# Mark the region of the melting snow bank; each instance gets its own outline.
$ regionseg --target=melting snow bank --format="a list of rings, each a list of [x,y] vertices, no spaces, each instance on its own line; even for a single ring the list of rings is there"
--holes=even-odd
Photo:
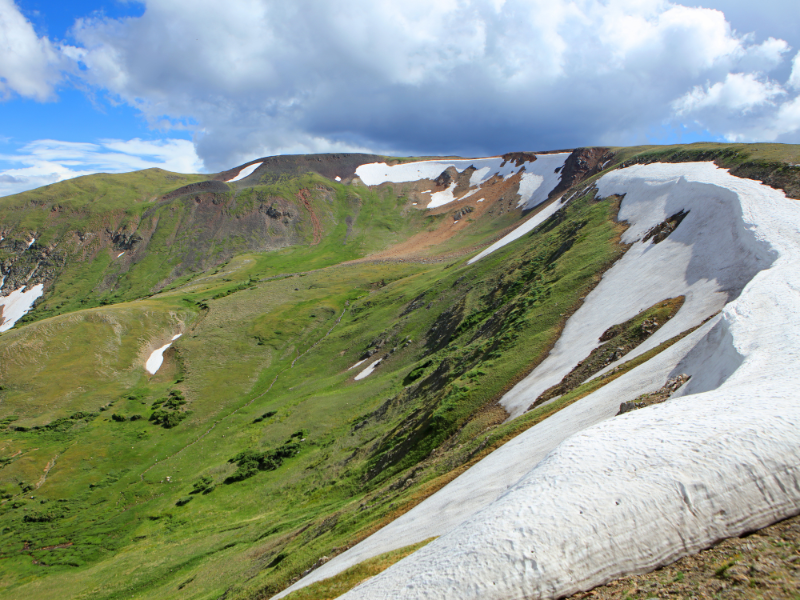
[[[366,369],[365,369],[355,376],[354,380],[360,380],[368,377],[381,362],[383,359],[381,358],[370,364]]]
[[[534,229],[552,215],[563,206],[560,200],[558,200],[549,205],[511,232],[469,260],[467,264],[472,264],[482,258],[528,233]]]
[[[24,286],[12,292],[7,297],[0,297],[0,332],[4,332],[10,330],[22,316],[24,316],[32,307],[35,301],[43,295],[43,284],[38,284],[26,292]]]
[[[252,174],[262,163],[258,162],[248,166],[242,169],[237,176],[233,178],[225,181],[229,183],[231,182],[235,182],[245,178]]]
[[[373,186],[388,182],[395,183],[403,183],[436,178],[450,166],[460,173],[472,166],[476,169],[470,177],[470,187],[480,186],[496,174],[506,179],[524,169],[519,188],[521,199],[518,204],[526,209],[534,207],[544,201],[560,181],[560,171],[571,153],[567,153],[543,154],[536,155],[536,160],[517,166],[515,161],[496,157],[460,160],[440,160],[403,163],[390,166],[385,163],[372,163],[359,166],[355,172],[367,186]],[[454,201],[453,191],[456,185],[454,182],[448,189],[432,194],[431,201],[427,208],[435,208]]]
[[[172,344],[176,340],[183,334],[177,334],[173,337],[171,342],[153,351],[145,364],[145,369],[152,375],[156,373],[160,368],[163,362],[163,354]]]
[[[405,598],[456,598],[460,599],[553,598],[588,589],[626,573],[647,571],[719,541],[800,512],[800,406],[795,399],[800,373],[796,368],[800,352],[800,204],[754,181],[736,178],[708,163],[636,166],[609,174],[597,182],[602,194],[624,193],[631,226],[626,234],[635,239],[647,230],[648,219],[664,220],[681,197],[691,213],[669,238],[657,245],[638,242],[614,268],[620,267],[629,256],[640,256],[637,263],[626,263],[635,272],[638,262],[659,270],[664,264],[654,258],[665,244],[684,247],[686,254],[669,250],[684,269],[672,283],[656,270],[646,273],[652,287],[690,288],[682,312],[693,295],[717,301],[721,288],[735,297],[718,316],[656,357],[521,434],[402,517],[312,573],[290,590],[331,575],[370,556],[436,535],[443,536],[345,595],[348,599]],[[668,377],[681,373],[693,375],[682,397],[611,419],[621,402],[659,388]],[[650,301],[624,287],[617,287],[617,302]],[[621,321],[616,313],[607,316],[607,327]],[[694,214],[695,223],[680,235]],[[701,280],[707,287],[690,289]],[[695,318],[704,311],[688,310]]]

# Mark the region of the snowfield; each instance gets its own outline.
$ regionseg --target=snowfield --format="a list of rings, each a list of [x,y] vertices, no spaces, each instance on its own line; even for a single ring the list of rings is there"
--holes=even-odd
[[[10,330],[32,307],[35,301],[43,295],[43,284],[39,284],[25,292],[26,285],[21,287],[4,297],[0,297],[0,332],[4,332]],[[5,276],[0,286],[5,282]]]
[[[332,575],[369,557],[434,536],[441,537],[343,596],[348,599],[421,598],[479,599],[555,598],[599,585],[627,573],[647,571],[717,542],[800,512],[800,408],[796,400],[800,374],[800,204],[755,181],[737,178],[709,163],[655,164],[613,171],[598,180],[600,195],[625,194],[619,216],[631,223],[622,240],[634,245],[607,274],[569,321],[550,356],[502,400],[513,414],[521,414],[544,389],[557,382],[593,349],[601,332],[663,299],[683,294],[687,297],[679,313],[642,346],[653,347],[723,309],[721,313],[657,356],[514,438],[408,513],[316,570],[280,595]],[[668,402],[614,417],[621,402],[660,388],[667,379],[683,372],[692,377]],[[676,230],[660,244],[640,241],[648,229],[682,209],[690,212]]]
[[[233,178],[225,181],[229,183],[238,181],[247,177],[253,173],[262,163],[258,162],[248,166],[244,168],[240,171],[238,175]]]
[[[172,344],[176,340],[183,334],[177,334],[172,337],[172,341],[165,345],[153,351],[145,364],[146,371],[152,375],[156,373],[159,370],[163,363],[163,354]]]
[[[435,179],[450,166],[460,173],[473,166],[475,170],[470,177],[470,188],[480,186],[494,176],[499,175],[505,179],[523,170],[519,191],[521,198],[518,204],[526,209],[532,208],[544,201],[561,180],[559,173],[570,153],[558,153],[556,154],[538,154],[534,162],[526,162],[518,167],[514,161],[506,161],[501,157],[492,157],[469,160],[440,160],[405,163],[390,166],[385,163],[372,163],[359,166],[356,170],[356,174],[368,186],[379,185],[386,182],[397,183],[413,182],[423,179]],[[453,195],[456,185],[454,181],[448,189],[433,193],[427,208],[436,208],[457,200]]]

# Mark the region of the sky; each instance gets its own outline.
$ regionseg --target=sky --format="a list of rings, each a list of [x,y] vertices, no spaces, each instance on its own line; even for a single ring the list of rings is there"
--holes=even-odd
[[[567,149],[580,146],[717,141],[800,143],[800,8],[795,0],[688,0],[684,4],[660,0],[235,0],[0,0],[0,197],[80,175],[158,167],[177,172],[218,172],[267,155],[321,152],[366,152],[393,155],[441,155],[484,156],[519,150]]]

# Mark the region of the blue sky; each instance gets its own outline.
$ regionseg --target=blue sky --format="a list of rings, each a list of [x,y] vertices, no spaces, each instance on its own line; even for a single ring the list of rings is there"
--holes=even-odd
[[[704,140],[800,142],[800,13],[794,0],[698,0],[683,3],[654,0],[351,0],[232,0],[56,1],[47,0],[0,0],[0,196],[92,172],[120,172],[153,166],[184,172],[216,172],[261,156],[284,153],[358,151],[392,154],[439,154],[484,155],[509,151]]]

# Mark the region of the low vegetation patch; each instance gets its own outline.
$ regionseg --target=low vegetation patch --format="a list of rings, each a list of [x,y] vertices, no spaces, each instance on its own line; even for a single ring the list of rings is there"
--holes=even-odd
[[[434,540],[436,538],[430,538],[422,542],[382,554],[345,570],[336,576],[317,582],[289,594],[285,596],[286,600],[332,600],[344,594],[365,580],[379,574],[397,562]],[[323,557],[318,563],[323,564],[327,561],[327,557]]]
[[[304,440],[305,432],[300,431],[293,434],[289,439],[276,449],[267,451],[259,451],[249,450],[241,452],[227,462],[238,465],[238,469],[231,475],[225,479],[225,483],[229,484],[249,478],[261,471],[271,471],[279,468],[285,459],[294,457],[300,452],[301,444]]]

